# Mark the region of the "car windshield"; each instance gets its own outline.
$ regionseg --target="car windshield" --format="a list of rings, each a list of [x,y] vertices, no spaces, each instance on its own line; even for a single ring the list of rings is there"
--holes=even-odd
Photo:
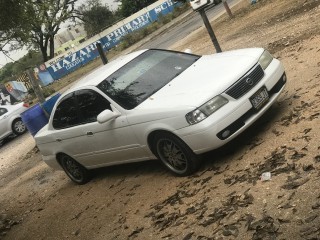
[[[148,50],[137,57],[122,67],[100,83],[97,87],[110,97],[121,106],[126,109],[132,109],[163,87],[173,79],[184,71],[201,57],[199,56],[177,52],[161,50]]]

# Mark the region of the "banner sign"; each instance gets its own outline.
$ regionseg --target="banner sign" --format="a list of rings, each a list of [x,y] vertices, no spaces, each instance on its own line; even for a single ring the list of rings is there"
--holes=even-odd
[[[46,62],[46,66],[49,73],[50,73],[54,80],[57,80],[61,78],[69,73],[86,64],[96,58],[99,54],[98,49],[97,51],[96,43],[101,41],[97,41],[75,52],[70,52],[67,56],[60,58],[62,59],[57,59],[53,61]]]
[[[6,83],[5,85],[0,85],[0,105],[12,105],[17,102],[19,102],[19,100],[13,96],[14,89],[12,87],[10,83]]]
[[[122,37],[123,37],[127,34],[145,27],[158,19],[159,15],[165,15],[173,11],[178,4],[172,0],[167,0],[153,9],[143,14],[129,22],[124,24],[120,27],[109,33],[105,36],[85,47],[75,52],[71,51],[67,55],[55,60],[46,62],[45,64],[48,71],[51,75],[54,80],[57,80],[70,73],[74,71],[78,68],[86,64],[94,59],[99,56],[99,53],[96,46],[96,43],[101,43],[105,52],[120,43]]]

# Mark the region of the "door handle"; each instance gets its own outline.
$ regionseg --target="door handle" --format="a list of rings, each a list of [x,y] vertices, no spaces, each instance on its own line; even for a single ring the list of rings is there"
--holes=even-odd
[[[88,135],[86,136],[93,136],[94,135],[92,131],[88,131],[86,134]]]
[[[58,138],[56,140],[57,142],[61,142],[63,140]]]

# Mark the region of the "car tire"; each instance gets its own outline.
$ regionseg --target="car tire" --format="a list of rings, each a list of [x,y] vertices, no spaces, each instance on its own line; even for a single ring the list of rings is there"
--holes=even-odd
[[[80,185],[84,184],[90,181],[91,179],[90,173],[88,169],[87,169],[72,158],[70,156],[66,155],[61,155],[59,159],[59,161],[62,167],[69,178],[74,182]]]
[[[180,139],[176,136],[172,134],[166,133],[162,133],[157,135],[156,134],[154,148],[158,157],[165,166],[172,172],[176,175],[181,176],[187,176],[195,172],[198,168],[200,164],[200,158]]]
[[[15,119],[12,124],[12,132],[16,135],[20,135],[26,132],[27,130],[26,126],[25,125],[22,120],[23,119],[18,118],[20,119]]]
[[[217,5],[223,1],[221,0],[214,0],[215,5]]]

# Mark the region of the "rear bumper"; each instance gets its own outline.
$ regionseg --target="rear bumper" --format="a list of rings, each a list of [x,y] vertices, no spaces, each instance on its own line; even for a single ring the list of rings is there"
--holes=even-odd
[[[58,162],[55,155],[51,155],[47,156],[42,155],[42,158],[47,165],[52,168],[58,170],[63,170],[61,166]]]

